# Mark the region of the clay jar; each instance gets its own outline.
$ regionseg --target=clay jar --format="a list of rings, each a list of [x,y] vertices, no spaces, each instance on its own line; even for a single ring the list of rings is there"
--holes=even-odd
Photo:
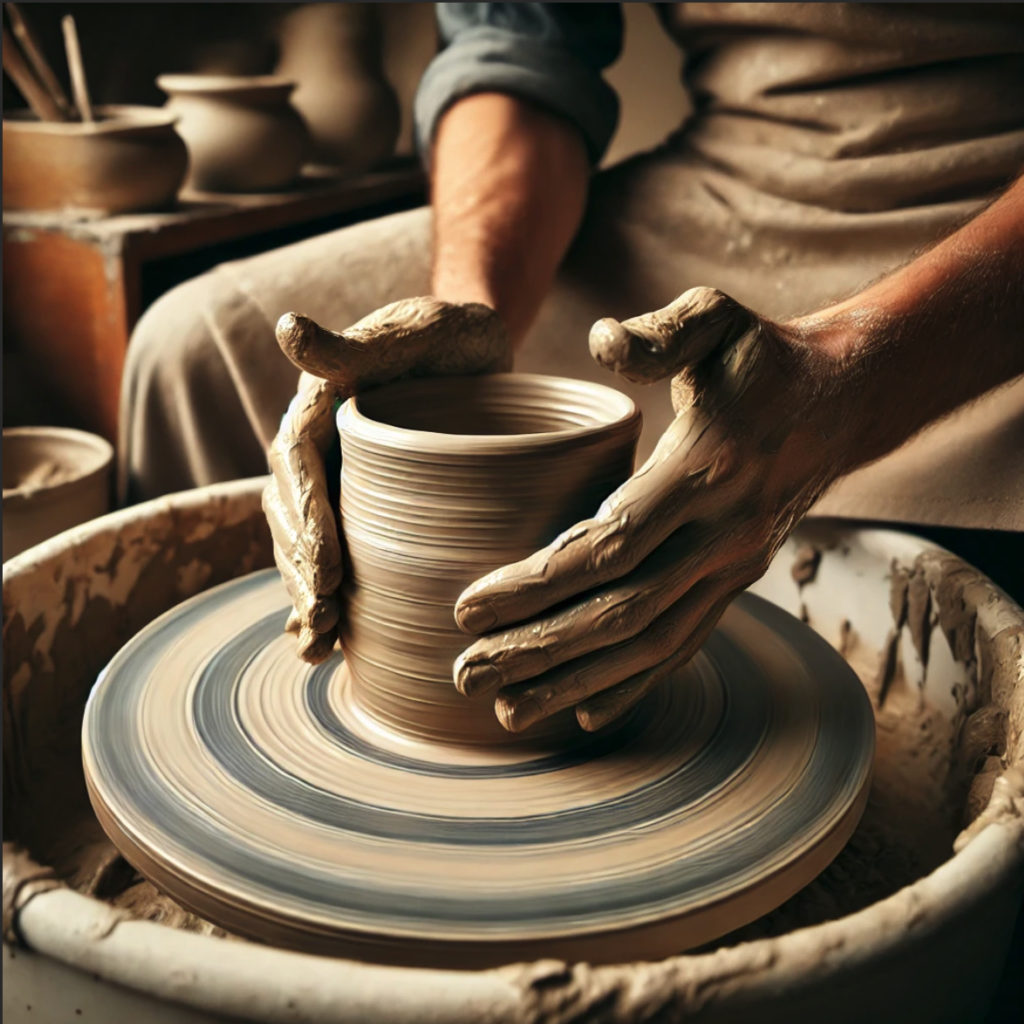
[[[73,429],[28,427],[3,430],[3,561],[70,528],[109,512],[110,481],[114,452],[110,444],[101,437]]]
[[[300,6],[284,19],[282,26],[283,57],[276,71],[299,82],[292,101],[310,128],[313,142],[312,161],[353,174],[367,170],[393,154],[400,127],[401,113],[398,98],[385,75],[382,63],[383,41],[379,14],[373,4],[308,4]]]
[[[300,115],[289,102],[295,82],[274,76],[174,75],[161,75],[156,82],[171,97],[165,107],[179,117],[178,129],[188,146],[190,163],[187,187],[200,192],[267,192],[292,184],[306,158],[309,145],[309,133]]]
[[[99,216],[160,210],[171,205],[184,179],[188,161],[186,146],[176,131],[174,113],[154,108],[123,106],[99,106],[95,123],[67,122],[41,122],[28,112],[6,112],[3,121],[3,205],[5,210],[33,211],[68,210]]]
[[[581,381],[525,374],[410,380],[348,400],[337,415],[342,450],[341,515],[346,554],[341,640],[351,676],[354,703],[379,727],[422,740],[459,745],[490,745],[526,742],[503,730],[493,711],[494,693],[469,699],[453,686],[453,661],[473,641],[455,624],[454,605],[465,587],[491,571],[532,554],[575,523],[595,515],[602,502],[630,475],[642,416],[629,398],[610,388]],[[548,742],[583,736],[571,709],[528,729],[529,742]]]

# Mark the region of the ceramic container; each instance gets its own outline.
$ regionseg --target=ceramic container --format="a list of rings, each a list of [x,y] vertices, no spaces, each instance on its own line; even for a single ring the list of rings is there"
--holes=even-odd
[[[3,209],[34,212],[73,210],[97,216],[160,210],[172,205],[185,176],[188,159],[185,145],[175,128],[175,113],[155,108],[120,106],[101,106],[95,111],[100,119],[93,123],[40,122],[27,112],[6,112],[3,121]]]
[[[313,141],[311,161],[352,174],[367,170],[393,154],[400,129],[401,111],[397,96],[382,67],[383,41],[379,14],[373,4],[308,4],[300,6],[284,19],[282,29],[284,58],[276,72],[295,79],[299,83],[292,101],[310,128]]]
[[[113,449],[107,441],[95,435],[71,429],[30,427],[3,430],[3,561],[65,530],[107,513],[109,509]]]
[[[970,791],[987,784],[992,799],[960,804],[973,832],[905,887],[858,910],[784,933],[653,963],[636,961],[625,943],[620,964],[596,968],[545,961],[486,971],[401,969],[308,955],[191,932],[131,916],[79,879],[77,892],[24,852],[46,827],[60,828],[60,815],[90,813],[82,772],[80,729],[85,700],[100,670],[139,629],[189,596],[275,563],[261,500],[266,478],[202,488],[146,503],[77,527],[4,565],[4,867],[7,928],[3,966],[4,1024],[51,1020],[214,1024],[225,1019],[267,1022],[300,1018],[314,1024],[425,1024],[429,1022],[526,1024],[553,1007],[570,1007],[574,1020],[625,1024],[657,1015],[672,1021],[699,1017],[711,1024],[782,1024],[819,1019],[834,1024],[903,1024],[907,1021],[982,1022],[1004,966],[1024,883],[1024,792],[1024,666],[1019,658],[1024,611],[963,561],[907,534],[834,523],[805,523],[783,547],[758,592],[806,616],[812,628],[836,645],[854,635],[868,674],[894,657],[914,687],[921,676],[943,722],[962,725],[967,747],[976,747],[981,719],[1002,725],[1004,753],[983,760]],[[896,629],[890,608],[893,572],[926,569],[918,594],[932,613],[927,671],[918,663],[909,625]],[[945,767],[961,764],[963,744],[944,753]],[[911,745],[902,758],[909,766],[919,755]],[[874,853],[880,863],[893,852],[883,847]]]
[[[187,144],[190,160],[187,188],[204,192],[266,192],[286,187],[295,179],[308,154],[309,136],[305,123],[290,102],[295,82],[275,76],[174,75],[161,75],[156,82],[170,97],[165,108],[179,118],[178,129]]]
[[[350,400],[337,414],[342,451],[341,514],[348,558],[343,591],[342,644],[363,710],[387,729],[446,742],[491,745],[515,739],[495,720],[492,695],[469,700],[453,686],[453,662],[471,641],[455,624],[454,605],[466,586],[491,571],[532,554],[574,523],[590,517],[630,472],[642,419],[632,400],[611,388],[574,380],[523,374],[406,381]],[[533,736],[579,729],[570,710],[531,732]]]

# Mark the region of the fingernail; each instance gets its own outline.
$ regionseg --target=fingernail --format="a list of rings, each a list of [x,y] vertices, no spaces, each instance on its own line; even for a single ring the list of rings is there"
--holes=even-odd
[[[600,695],[580,703],[576,708],[576,716],[579,724],[586,732],[596,732],[632,712],[641,699],[650,691],[646,688],[638,694]]]
[[[592,710],[581,705],[576,708],[576,714],[577,720],[582,729],[588,732],[595,732],[602,728],[616,717],[606,711]]]
[[[476,664],[463,664],[458,666],[456,684],[457,688],[468,698],[490,690],[501,684],[502,676],[498,669],[492,664],[485,662]]]
[[[463,606],[458,610],[457,617],[458,624],[463,630],[473,633],[484,633],[494,628],[498,623],[499,619],[497,613],[490,604],[472,604]]]
[[[322,634],[305,627],[301,631],[298,638],[298,651],[301,659],[309,664],[320,664],[328,659],[333,653],[335,647],[336,635],[333,630]]]
[[[318,633],[325,633],[331,630],[337,624],[339,616],[339,602],[333,595],[318,598],[313,606],[308,619],[311,629]]]
[[[617,321],[607,318],[596,322],[591,329],[589,343],[591,354],[600,364],[613,369],[628,358],[631,342],[631,334]]]
[[[531,696],[516,698],[511,698],[499,695],[495,702],[495,711],[499,721],[506,730],[515,733],[520,732],[528,728],[543,717],[544,713],[539,703]]]

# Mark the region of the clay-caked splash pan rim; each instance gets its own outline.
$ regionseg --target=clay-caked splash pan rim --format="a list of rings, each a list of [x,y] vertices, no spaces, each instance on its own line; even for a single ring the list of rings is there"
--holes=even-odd
[[[586,445],[610,432],[639,433],[643,416],[630,397],[608,386],[573,379],[535,374],[514,373],[474,376],[405,379],[345,401],[337,415],[338,428],[359,441],[390,450],[445,456],[472,454],[492,456],[507,452],[525,452],[568,443]],[[521,429],[515,432],[458,430],[456,417],[472,418],[475,411],[466,404],[478,406],[477,413],[494,421],[505,417],[521,419],[524,425],[532,418],[538,429]]]

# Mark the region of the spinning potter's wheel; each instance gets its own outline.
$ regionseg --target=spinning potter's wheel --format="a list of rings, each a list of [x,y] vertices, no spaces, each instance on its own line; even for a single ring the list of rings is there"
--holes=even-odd
[[[874,745],[872,711],[856,676],[827,644],[790,615],[751,595],[740,596],[698,656],[614,728],[546,750],[535,741],[489,749],[437,745],[388,732],[367,715],[340,654],[317,668],[300,663],[283,629],[289,605],[278,575],[269,570],[217,587],[173,609],[136,636],[109,665],[89,700],[82,733],[86,776],[99,820],[129,861],[181,904],[236,933],[302,950],[393,963],[470,967],[544,956],[604,961],[661,957],[712,939],[771,910],[818,874],[841,849],[859,820],[866,798]]]

